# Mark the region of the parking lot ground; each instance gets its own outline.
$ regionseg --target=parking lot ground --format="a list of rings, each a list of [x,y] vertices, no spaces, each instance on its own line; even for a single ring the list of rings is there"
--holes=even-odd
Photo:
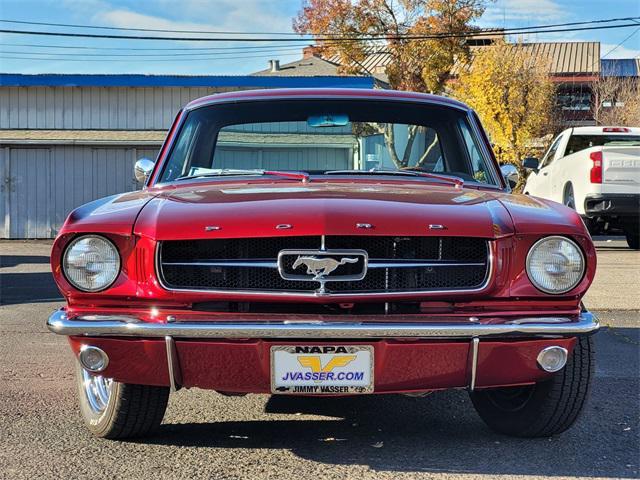
[[[120,442],[95,439],[85,430],[77,410],[73,372],[74,361],[64,338],[48,333],[43,320],[62,303],[49,274],[48,259],[49,242],[0,242],[0,345],[0,478],[356,478],[477,478],[483,476],[515,478],[638,478],[640,473],[640,300],[637,294],[640,253],[629,250],[617,241],[598,243],[599,261],[598,278],[585,302],[598,316],[605,327],[595,337],[597,364],[590,401],[573,429],[550,439],[515,439],[493,433],[477,418],[465,391],[437,392],[423,399],[394,395],[315,399],[256,395],[229,397],[196,389],[173,393],[160,434],[147,440]]]

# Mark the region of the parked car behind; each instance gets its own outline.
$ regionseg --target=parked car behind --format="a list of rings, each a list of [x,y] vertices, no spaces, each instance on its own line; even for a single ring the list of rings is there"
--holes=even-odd
[[[555,139],[538,166],[529,160],[529,166],[533,167],[524,188],[524,193],[560,202],[574,209],[581,215],[592,234],[609,233],[615,229],[624,231],[629,247],[640,249],[640,128],[614,127],[574,127],[564,131]]]
[[[81,412],[89,429],[99,437],[123,438],[148,434],[161,423],[170,390],[197,387],[234,395],[253,393],[300,395],[420,394],[439,389],[467,388],[477,412],[491,428],[506,434],[535,438],[560,433],[571,426],[584,406],[593,372],[592,334],[598,330],[598,321],[580,304],[595,275],[596,257],[592,240],[576,212],[555,202],[511,193],[475,113],[464,104],[442,97],[405,92],[349,90],[272,90],[221,94],[193,101],[180,112],[156,161],[140,160],[135,168],[145,190],[97,200],[72,211],[54,243],[51,258],[54,277],[69,304],[49,317],[50,330],[68,337],[76,357]]]

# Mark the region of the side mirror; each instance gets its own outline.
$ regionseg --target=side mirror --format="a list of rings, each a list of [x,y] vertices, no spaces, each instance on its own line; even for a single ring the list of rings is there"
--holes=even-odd
[[[500,167],[501,173],[512,189],[516,186],[519,180],[520,176],[517,169],[514,165],[510,164],[505,164]]]
[[[134,176],[136,180],[140,183],[144,185],[153,170],[155,163],[147,158],[142,158],[137,160],[134,167]]]
[[[524,168],[532,170],[537,171],[539,166],[539,162],[538,159],[532,157],[528,157],[523,160],[523,166]]]

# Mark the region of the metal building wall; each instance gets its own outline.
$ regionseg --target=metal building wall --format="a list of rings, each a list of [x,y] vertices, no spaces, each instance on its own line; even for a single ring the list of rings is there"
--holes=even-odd
[[[193,99],[214,93],[231,90],[226,88],[175,87],[4,87],[0,89],[0,129],[87,129],[166,130],[170,125],[178,110]]]
[[[328,169],[337,170],[350,168],[350,161],[353,157],[352,152],[349,148],[326,148],[320,149],[298,148],[266,148],[262,149],[235,147],[217,147],[214,162],[216,167],[234,169],[241,168],[261,168],[275,170],[323,170]]]
[[[32,147],[14,146],[0,148],[0,173],[5,180],[0,189],[0,238],[53,238],[70,211],[83,204],[98,198],[139,188],[133,177],[133,165],[139,157],[155,158],[158,149],[147,147],[101,147],[53,145]]]

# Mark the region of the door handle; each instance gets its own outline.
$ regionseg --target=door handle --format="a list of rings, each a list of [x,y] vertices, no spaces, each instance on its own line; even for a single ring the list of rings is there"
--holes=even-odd
[[[548,174],[548,172],[543,172],[543,176],[547,176]]]

